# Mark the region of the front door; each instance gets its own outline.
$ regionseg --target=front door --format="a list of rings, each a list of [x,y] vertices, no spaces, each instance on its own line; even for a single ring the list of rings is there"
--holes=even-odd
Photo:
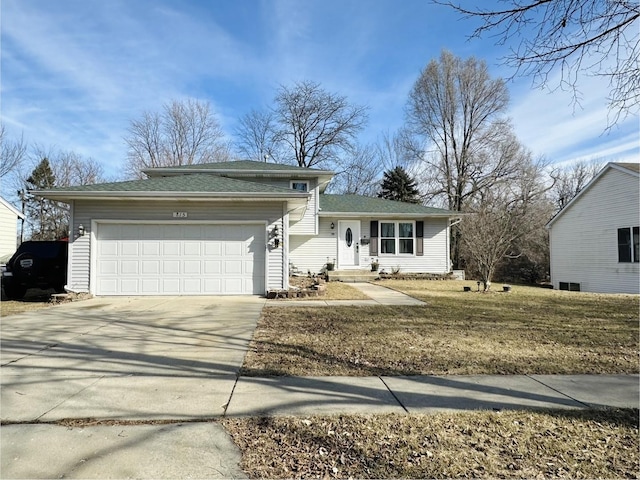
[[[338,268],[351,268],[359,266],[360,231],[360,221],[339,221],[338,255]]]

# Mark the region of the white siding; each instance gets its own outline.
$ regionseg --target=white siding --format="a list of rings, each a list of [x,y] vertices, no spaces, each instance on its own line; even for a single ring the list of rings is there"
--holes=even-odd
[[[617,232],[618,228],[636,226],[640,225],[640,189],[638,177],[610,168],[587,190],[550,226],[550,244],[551,278],[554,288],[559,289],[559,282],[571,282],[580,284],[581,291],[608,293],[640,293],[640,265],[636,263],[618,263]]]
[[[305,209],[303,217],[299,220],[290,222],[290,233],[293,235],[316,235],[318,232],[317,215],[319,207],[319,187],[317,178],[299,178],[293,177],[284,179],[261,177],[254,178],[240,177],[230,177],[245,181],[250,181],[288,189],[291,188],[291,181],[297,181],[308,182],[309,193],[311,194]]]
[[[303,218],[296,222],[291,224],[290,233],[292,235],[314,235],[318,233],[318,206],[319,191],[317,179],[308,179],[309,185],[309,192],[311,196],[308,201],[307,206]]]
[[[382,269],[391,272],[393,268],[400,268],[400,272],[433,273],[448,273],[449,267],[448,220],[424,218],[424,256],[376,256]],[[331,260],[336,259],[338,255],[337,246],[338,222],[340,218],[331,218],[321,217],[319,223],[319,234],[315,236],[290,235],[290,263],[302,271],[316,273],[320,272],[327,262],[327,257]],[[360,265],[362,269],[369,269],[372,259],[368,245],[360,245]],[[361,238],[370,239],[370,220],[377,220],[373,218],[361,218]],[[333,221],[335,229],[329,227]]]
[[[16,251],[17,245],[17,215],[1,203],[0,204],[0,256],[12,254]]]
[[[174,222],[173,211],[188,212],[188,218],[180,221],[189,222],[266,222],[268,233],[278,224],[278,231],[283,232],[282,216],[283,202],[263,202],[259,204],[252,202],[212,202],[146,201],[75,201],[73,208],[73,225],[71,231],[69,259],[68,288],[74,291],[92,291],[90,284],[91,252],[92,235],[91,230],[92,221],[113,220],[153,222]],[[267,289],[283,287],[283,248],[265,247],[267,256]],[[83,237],[78,237],[77,233],[80,223],[84,226],[86,233]]]
[[[293,235],[291,228],[289,240],[290,245],[289,252],[289,262],[294,266],[303,272],[319,273],[323,268],[327,262],[328,257],[332,262],[337,256],[337,241],[335,236],[337,233],[337,220],[334,220],[336,227],[333,231],[330,227],[331,219],[319,218],[319,232],[317,236],[305,235]]]

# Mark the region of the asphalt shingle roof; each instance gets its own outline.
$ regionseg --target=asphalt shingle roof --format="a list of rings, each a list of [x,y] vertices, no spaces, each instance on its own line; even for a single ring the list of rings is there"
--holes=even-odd
[[[374,197],[369,197],[357,195],[340,195],[324,194],[320,196],[320,206],[321,212],[342,213],[405,214],[418,215],[422,214],[427,215],[457,215],[458,212],[432,207],[395,201]]]
[[[148,192],[221,193],[259,193],[290,194],[295,192],[290,189],[248,181],[239,180],[215,175],[199,174],[165,177],[157,177],[148,179],[87,185],[54,188],[48,191],[57,192]]]

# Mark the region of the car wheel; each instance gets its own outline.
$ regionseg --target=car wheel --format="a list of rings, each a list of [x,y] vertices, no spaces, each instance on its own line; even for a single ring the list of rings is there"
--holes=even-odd
[[[21,286],[5,285],[4,288],[5,293],[8,298],[16,300],[21,299],[25,296],[26,292],[26,288]]]

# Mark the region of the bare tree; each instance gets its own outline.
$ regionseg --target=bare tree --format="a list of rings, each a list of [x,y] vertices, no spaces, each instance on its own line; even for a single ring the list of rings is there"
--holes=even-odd
[[[393,134],[388,132],[384,132],[378,137],[376,145],[376,153],[383,165],[384,170],[391,170],[397,167],[402,167],[410,171],[414,163],[415,158],[412,158],[411,151],[407,149],[408,138],[411,134],[405,128],[401,128]]]
[[[554,183],[551,193],[552,199],[558,210],[562,209],[566,205],[597,175],[604,165],[601,161],[595,159],[593,160],[583,160],[553,171],[551,173]]]
[[[4,177],[19,167],[25,157],[26,151],[26,145],[22,136],[17,140],[10,140],[7,136],[5,125],[0,123],[0,178]]]
[[[239,122],[239,126],[236,130],[236,147],[240,154],[246,158],[261,161],[272,161],[279,164],[281,155],[280,146],[276,140],[275,135],[275,124],[274,113],[270,110],[258,111],[260,110],[252,110],[241,118]]]
[[[334,165],[337,171],[335,178],[330,184],[329,189],[332,193],[347,194],[354,194],[368,196],[376,196],[379,189],[379,178],[380,174],[384,169],[383,164],[380,158],[377,154],[377,148],[372,145],[360,145],[349,155],[343,158],[338,158]]]
[[[127,173],[132,177],[142,178],[141,170],[147,168],[186,165],[213,162],[229,159],[229,148],[220,125],[208,102],[195,100],[175,101],[164,105],[161,112],[144,112],[140,119],[132,120],[125,140],[128,146],[128,154]]]
[[[575,99],[579,100],[578,81],[581,74],[602,75],[610,79],[610,109],[614,113],[613,124],[629,113],[637,113],[640,105],[640,24],[640,6],[636,0],[507,0],[503,8],[493,9],[482,6],[463,7],[461,3],[447,0],[432,0],[436,3],[451,7],[467,17],[478,18],[484,23],[473,32],[474,38],[490,33],[501,45],[518,42],[504,59],[506,64],[514,68],[517,75],[533,76],[535,83],[546,84],[552,72],[559,71],[561,78],[559,87],[572,89]]]
[[[546,193],[550,187],[545,180],[544,170],[547,165],[544,161],[533,162],[528,151],[520,159],[518,176],[485,189],[476,196],[468,207],[468,212],[473,213],[465,217],[461,223],[461,239],[463,250],[469,269],[477,274],[484,287],[485,291],[490,289],[491,282],[498,266],[507,258],[516,258],[526,253],[528,237],[543,230],[550,214],[549,203],[546,197]]]
[[[336,158],[342,153],[352,151],[354,147],[357,133],[363,128],[367,119],[366,107],[349,103],[345,97],[326,91],[317,83],[309,81],[295,83],[293,87],[281,86],[276,96],[273,111],[277,125],[274,138],[286,147],[284,160],[295,160],[296,164],[302,167],[311,167]]]
[[[504,115],[509,101],[509,95],[503,80],[491,78],[485,63],[474,58],[463,60],[444,50],[439,59],[431,61],[421,73],[410,94],[407,109],[407,128],[413,135],[407,145],[416,161],[421,162],[419,181],[427,202],[441,200],[445,207],[454,211],[463,211],[467,203],[481,192],[502,181],[514,177],[521,147]],[[459,232],[455,230],[452,236],[452,259],[455,268],[459,268]]]

